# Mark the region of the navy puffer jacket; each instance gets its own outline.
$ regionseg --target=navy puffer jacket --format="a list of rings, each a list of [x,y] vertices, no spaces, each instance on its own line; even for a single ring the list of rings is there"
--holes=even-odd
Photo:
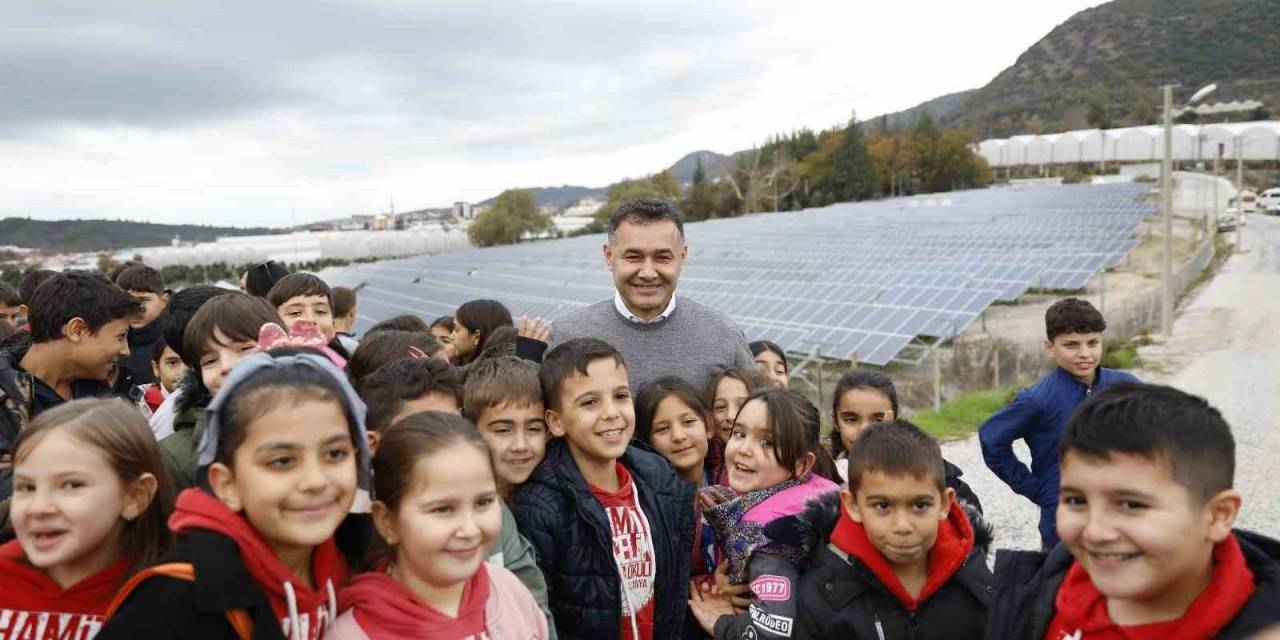
[[[521,532],[534,546],[540,568],[547,582],[548,596],[560,640],[612,640],[620,637],[621,608],[620,581],[612,550],[612,536],[604,507],[592,494],[562,438],[553,439],[547,446],[545,458],[509,503]],[[620,460],[630,473],[637,492],[639,505],[649,522],[657,565],[654,593],[654,639],[679,638],[684,627],[693,539],[695,485],[681,480],[663,457],[634,442]]]

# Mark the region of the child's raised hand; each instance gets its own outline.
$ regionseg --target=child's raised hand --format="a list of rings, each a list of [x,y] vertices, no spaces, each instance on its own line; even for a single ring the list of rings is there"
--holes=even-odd
[[[702,509],[709,509],[729,500],[725,495],[711,487],[707,487],[700,490],[698,494],[698,500],[699,504]]]
[[[722,560],[717,566],[715,573],[715,585],[714,592],[728,598],[736,613],[743,611],[752,603],[749,596],[750,588],[749,584],[736,585],[729,582],[727,574],[729,564],[728,560]]]
[[[527,316],[521,316],[518,323],[518,335],[542,342],[547,342],[549,335],[549,326],[539,317],[530,318]]]
[[[714,634],[714,628],[717,620],[723,615],[733,615],[737,614],[727,595],[715,593],[714,589],[710,584],[704,583],[700,585],[691,581],[690,586],[690,597],[688,601],[688,606],[701,627],[709,634]]]

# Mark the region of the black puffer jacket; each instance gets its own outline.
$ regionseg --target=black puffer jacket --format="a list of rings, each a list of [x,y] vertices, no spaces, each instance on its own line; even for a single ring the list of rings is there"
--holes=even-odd
[[[1056,613],[1055,604],[1056,595],[1073,561],[1073,557],[1064,545],[1060,543],[1048,552],[1002,550],[996,554],[996,586],[985,637],[991,640],[1043,640]],[[1246,638],[1264,629],[1280,623],[1280,542],[1264,536],[1243,530],[1236,530],[1235,534],[1254,578],[1256,590],[1243,609],[1217,636],[1222,640]]]
[[[962,505],[974,531],[974,545],[964,562],[947,581],[912,612],[884,585],[862,561],[827,544],[842,509],[838,496],[833,494],[810,502],[804,517],[812,534],[822,539],[813,543],[818,550],[812,569],[800,580],[795,639],[819,638],[880,640],[885,638],[925,640],[931,639],[978,640],[982,638],[987,609],[991,601],[993,578],[986,564],[987,551],[993,537],[991,528],[970,505]]]
[[[563,439],[557,438],[547,445],[545,457],[510,503],[520,531],[533,545],[547,585],[548,597],[560,640],[610,640],[620,638],[621,607],[620,580],[612,549],[612,535],[604,508],[589,489]],[[657,564],[654,593],[654,639],[679,638],[684,626],[693,539],[695,485],[681,480],[663,457],[633,442],[619,461],[629,470],[638,494],[639,505],[649,522]]]

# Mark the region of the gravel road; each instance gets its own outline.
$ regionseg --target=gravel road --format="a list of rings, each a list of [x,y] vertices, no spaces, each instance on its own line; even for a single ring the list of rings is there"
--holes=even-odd
[[[1253,215],[1243,230],[1243,252],[1237,252],[1223,265],[1218,275],[1181,309],[1175,322],[1173,338],[1140,349],[1143,370],[1134,372],[1145,381],[1167,384],[1204,397],[1221,411],[1231,425],[1237,442],[1236,487],[1245,495],[1239,525],[1280,538],[1280,497],[1276,480],[1280,466],[1272,467],[1280,458],[1280,218]],[[944,457],[964,470],[965,478],[982,500],[987,517],[995,524],[998,548],[1038,548],[1036,528],[1039,513],[1031,503],[1013,493],[984,466],[976,435],[967,439],[943,444]],[[1026,448],[1019,446],[1019,456],[1029,460]]]

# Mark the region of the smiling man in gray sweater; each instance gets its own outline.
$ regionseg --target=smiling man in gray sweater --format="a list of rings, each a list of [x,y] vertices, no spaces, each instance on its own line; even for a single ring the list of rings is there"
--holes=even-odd
[[[574,338],[589,337],[601,339],[616,347],[625,359],[633,392],[644,383],[662,376],[675,375],[704,388],[720,368],[756,368],[742,331],[727,315],[687,298],[675,295],[678,279],[687,256],[682,219],[675,208],[659,199],[641,198],[623,205],[610,219],[608,241],[603,250],[605,262],[615,280],[615,297],[589,305],[556,320],[551,326],[550,348]]]

